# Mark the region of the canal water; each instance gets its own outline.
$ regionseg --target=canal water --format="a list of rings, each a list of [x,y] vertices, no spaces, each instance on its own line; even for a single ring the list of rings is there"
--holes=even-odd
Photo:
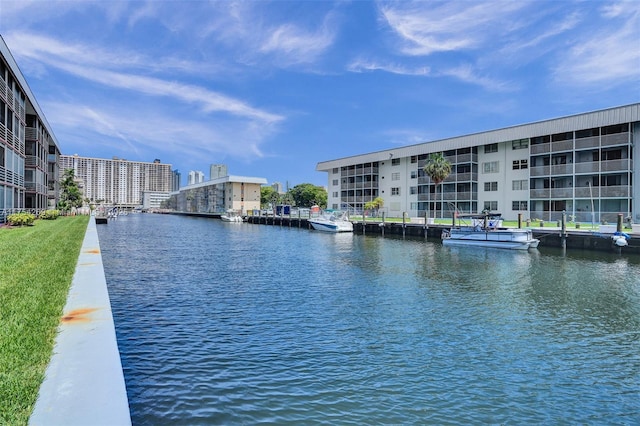
[[[443,247],[439,241],[345,234],[335,235],[288,227],[225,223],[218,220],[167,215],[142,214],[123,216],[98,228],[101,248],[134,425],[263,424],[533,424],[640,424],[640,259],[623,254],[542,249],[529,253]]]

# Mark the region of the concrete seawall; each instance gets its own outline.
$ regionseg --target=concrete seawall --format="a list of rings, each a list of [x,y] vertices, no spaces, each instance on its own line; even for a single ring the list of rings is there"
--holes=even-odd
[[[56,340],[53,355],[47,368],[29,424],[34,426],[43,425],[108,425],[112,426],[131,425],[131,420],[124,378],[100,250],[95,218],[91,217],[88,225]]]

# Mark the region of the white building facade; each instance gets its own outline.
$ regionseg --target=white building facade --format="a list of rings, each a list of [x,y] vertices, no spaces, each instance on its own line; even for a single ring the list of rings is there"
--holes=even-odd
[[[640,141],[640,103],[614,108],[430,142],[318,163],[316,170],[328,173],[328,208],[364,211],[364,204],[380,196],[384,201],[384,210],[389,217],[400,217],[405,213],[411,217],[422,217],[426,214],[438,217],[451,217],[456,210],[462,213],[478,213],[484,210],[500,212],[506,220],[515,220],[520,212],[524,219],[559,220],[563,213],[580,222],[603,221],[615,222],[620,213],[640,223],[640,161],[634,161],[634,142]],[[422,169],[432,153],[442,153],[452,166],[452,173],[437,187]]]
[[[222,177],[180,188],[179,192],[171,194],[172,199],[170,203],[176,211],[194,213],[222,213],[232,210],[243,215],[251,211],[260,209],[261,191],[261,186],[267,184],[266,178],[227,175]]]
[[[143,205],[143,192],[162,193],[170,194],[173,176],[170,164],[164,164],[157,160],[153,162],[139,162],[116,158],[108,159],[60,155],[60,174],[62,175],[66,169],[73,169],[75,176],[84,182],[83,196],[94,203],[102,203],[129,208],[139,207]]]

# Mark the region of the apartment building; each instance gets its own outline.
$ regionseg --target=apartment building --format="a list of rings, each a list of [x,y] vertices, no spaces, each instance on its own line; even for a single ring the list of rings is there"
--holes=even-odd
[[[4,222],[6,215],[13,211],[26,209],[35,212],[56,206],[58,197],[58,159],[60,152],[58,143],[42,111],[2,37],[0,35],[0,223]]]
[[[316,170],[326,172],[328,176],[328,207],[336,209],[364,210],[365,203],[381,196],[387,216],[399,217],[404,213],[412,217],[451,217],[456,210],[463,213],[478,213],[484,210],[502,213],[505,219],[515,220],[520,212],[526,218],[556,221],[564,214],[579,222],[604,221],[615,222],[619,213],[640,223],[640,162],[634,160],[634,143],[640,142],[640,103],[618,107],[392,149],[317,163]],[[437,187],[422,170],[431,153],[442,153],[452,166],[452,173]]]
[[[128,208],[135,208],[143,205],[143,192],[158,193],[171,193],[173,181],[173,175],[170,164],[163,164],[158,158],[152,162],[140,162],[117,158],[105,159],[64,155],[60,155],[60,178],[66,169],[73,169],[76,177],[80,179],[84,197],[95,203],[103,203]]]
[[[230,176],[229,175],[190,185],[180,188],[178,193],[171,194],[169,205],[178,211],[194,213],[222,213],[231,210],[243,215],[252,210],[260,209],[261,186],[267,184],[267,179],[256,177]]]

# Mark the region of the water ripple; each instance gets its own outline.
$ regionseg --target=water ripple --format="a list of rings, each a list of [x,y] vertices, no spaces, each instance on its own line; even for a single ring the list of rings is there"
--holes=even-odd
[[[293,228],[249,225],[227,226],[219,221],[159,215],[129,215],[98,229],[134,425],[257,424],[540,424],[640,424],[640,262],[636,258],[578,252],[563,254],[550,249],[529,253],[444,248],[439,242],[352,235],[329,235]]]

